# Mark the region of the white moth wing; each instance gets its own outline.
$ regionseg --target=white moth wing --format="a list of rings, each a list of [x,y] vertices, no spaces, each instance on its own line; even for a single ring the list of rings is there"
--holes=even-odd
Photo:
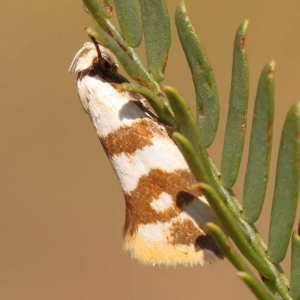
[[[212,263],[224,257],[210,236],[206,234],[205,226],[206,222],[216,222],[215,217],[204,196],[196,193],[190,187],[196,182],[181,153],[163,126],[151,118],[130,99],[130,94],[119,92],[115,84],[111,84],[115,75],[106,70],[99,70],[97,63],[98,55],[93,43],[85,43],[76,55],[69,70],[78,73],[77,84],[78,94],[84,109],[90,117],[105,151],[116,173],[125,197],[126,207],[126,219],[124,229],[124,249],[130,251],[133,257],[146,264],[187,265],[192,265]],[[115,58],[109,50],[99,45],[102,57],[112,64],[115,71],[118,66]]]

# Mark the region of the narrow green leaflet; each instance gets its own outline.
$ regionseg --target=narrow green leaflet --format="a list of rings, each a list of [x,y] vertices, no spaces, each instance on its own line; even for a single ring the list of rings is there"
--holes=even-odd
[[[165,87],[164,90],[168,98],[171,107],[174,113],[176,122],[180,132],[190,141],[194,148],[197,155],[200,159],[205,169],[205,172],[211,181],[213,183],[214,179],[207,153],[204,146],[200,135],[193,117],[189,108],[186,102],[183,98],[178,92],[178,91],[171,87]]]
[[[148,102],[154,110],[161,121],[168,125],[173,126],[175,129],[177,126],[175,122],[173,114],[170,108],[167,104],[163,102],[163,100],[150,90],[138,84],[123,83],[122,85],[121,83],[121,89],[125,91],[138,93],[142,95],[146,98]]]
[[[239,27],[235,37],[229,109],[223,151],[221,171],[220,174],[208,157],[206,148],[210,146],[214,139],[219,121],[219,106],[217,88],[213,72],[205,52],[188,17],[183,0],[176,8],[175,19],[177,30],[193,77],[197,102],[197,123],[182,96],[174,88],[166,87],[164,91],[159,83],[164,79],[164,72],[171,40],[168,14],[164,0],[83,0],[88,11],[100,27],[89,27],[86,32],[113,52],[124,67],[129,76],[140,84],[125,83],[120,86],[122,90],[141,94],[146,98],[158,116],[158,120],[168,125],[169,133],[178,130],[172,136],[183,154],[197,182],[192,188],[202,193],[222,223],[222,229],[213,224],[208,224],[208,230],[235,267],[239,270],[238,275],[250,288],[258,299],[300,300],[300,228],[292,236],[292,264],[290,285],[279,264],[285,256],[294,221],[298,197],[300,156],[300,101],[291,108],[284,125],[278,161],[270,228],[268,250],[253,224],[259,217],[263,203],[268,178],[271,148],[274,101],[273,80],[274,65],[270,63],[263,69],[259,83],[256,100],[247,170],[245,180],[243,209],[235,198],[231,189],[236,181],[241,161],[245,138],[248,95],[248,71],[245,44],[248,21],[244,21]],[[242,254],[257,270],[266,286],[274,295],[270,293],[241,260],[222,230],[228,234]],[[144,33],[148,68],[144,65],[134,50],[141,42]],[[122,33],[111,22],[113,1],[115,6]]]
[[[112,4],[112,0],[83,0],[84,3],[88,10],[94,12],[94,14],[105,17],[106,18],[111,18],[112,16],[113,7]]]
[[[248,25],[248,21],[246,19],[239,27],[235,37],[233,57],[232,76],[229,106],[226,128],[223,148],[221,170],[223,185],[227,188],[231,188],[236,181],[241,161],[244,144],[246,128],[246,121],[248,101],[249,91],[249,87],[248,70],[245,43],[245,39]]]
[[[259,279],[257,279],[247,265],[243,261],[228,238],[219,226],[213,223],[207,223],[206,225],[209,232],[219,247],[231,263],[235,266],[238,271],[238,276],[244,281],[257,297],[258,299],[265,300],[271,300],[275,299],[275,298]]]
[[[195,149],[198,149],[199,137],[194,119],[190,110],[186,102],[180,94],[172,87],[166,86],[164,90],[167,96],[172,109],[175,115],[175,119],[179,129],[182,134],[191,142]]]
[[[257,299],[262,300],[273,300],[277,299],[276,297],[271,294],[269,290],[266,289],[262,284],[258,284],[258,279],[252,275],[246,272],[240,271],[242,272],[238,272],[238,277],[242,279],[248,286],[257,298]]]
[[[164,0],[140,0],[141,9],[142,13],[142,18],[145,42],[146,53],[149,71],[158,82],[162,81],[164,78],[164,71],[166,66],[168,54],[170,46],[171,40],[170,25],[168,13],[166,5]]]
[[[259,272],[269,279],[274,278],[274,274],[272,273],[263,257],[261,257],[250,247],[243,231],[224,203],[226,202],[226,197],[217,186],[214,175],[212,172],[208,158],[204,147],[201,143],[201,137],[199,136],[199,132],[196,128],[196,125],[184,99],[180,96],[176,90],[170,87],[166,87],[165,91],[174,114],[179,129],[181,133],[174,133],[173,138],[182,152],[193,174],[198,182],[203,182],[211,186],[200,184],[200,189],[204,194],[212,207],[222,222],[226,230],[242,252],[252,264],[256,267]]]
[[[174,132],[172,136],[174,140],[184,156],[187,163],[188,163],[189,167],[197,181],[202,182],[209,183],[210,180],[206,172],[206,167],[202,160],[198,157],[192,144],[191,143],[185,136],[178,132]]]
[[[249,268],[247,266],[242,260],[234,248],[233,244],[231,243],[229,239],[221,228],[217,225],[213,223],[207,223],[206,226],[210,235],[211,235],[223,253],[228,259],[235,267],[236,269],[240,271],[251,272]]]
[[[115,9],[117,14],[118,19],[122,32],[123,37],[129,46],[134,48],[139,46],[142,40],[143,32],[140,7],[138,0],[114,0]]]
[[[291,264],[291,274],[290,278],[291,292],[293,299],[298,300],[300,300],[300,222],[299,225],[298,231],[294,231],[292,238],[292,243]]]
[[[293,226],[296,214],[299,190],[299,170],[300,148],[300,102],[296,102],[290,109],[286,118],[282,133],[278,157],[275,187],[273,199],[270,225],[268,241],[268,254],[271,261],[275,264],[280,263],[285,257]]]
[[[99,5],[99,1],[97,0],[83,0],[84,3],[88,11],[92,16],[98,25],[117,42],[120,46],[128,51],[128,47],[123,39],[121,35],[110,20],[109,19],[105,17],[102,10],[100,10]]]
[[[243,231],[225,204],[226,200],[220,197],[227,197],[224,195],[220,196],[211,186],[215,186],[213,175],[208,175],[207,171],[207,167],[202,158],[198,156],[191,142],[181,133],[175,132],[173,138],[184,156],[196,180],[201,183],[194,186],[194,189],[196,189],[203,193],[211,206],[221,221],[224,227],[240,250],[244,255],[264,277],[273,280],[275,276],[273,272],[269,267],[268,263],[253,250],[249,245],[248,241],[245,236]],[[176,108],[174,112],[176,116]]]
[[[205,147],[209,147],[213,141],[217,130],[219,119],[219,105],[217,88],[212,68],[207,57],[204,49],[187,15],[187,13],[183,0],[177,7],[175,13],[175,21],[179,37],[192,74],[196,94],[197,114],[197,121],[199,130]]]
[[[216,214],[219,218],[226,231],[232,239],[238,248],[248,260],[258,271],[261,274],[267,278],[274,279],[275,276],[273,272],[268,266],[264,259],[257,254],[250,246],[240,225],[230,211],[229,211],[220,195],[209,185],[201,182],[194,186],[194,188],[203,193]],[[193,174],[198,182],[200,180],[195,176],[198,174]]]
[[[284,280],[277,270],[264,255],[258,254],[249,244],[249,242],[245,236],[245,232],[230,212],[226,206],[225,203],[224,195],[220,196],[216,193],[212,187],[205,183],[210,183],[210,178],[205,173],[206,168],[196,154],[192,145],[185,136],[179,133],[174,133],[173,137],[184,156],[196,180],[201,183],[197,184],[193,188],[203,193],[211,206],[223,224],[226,231],[234,241],[238,248],[249,261],[258,271],[262,275],[267,278],[266,282],[271,289],[276,289],[282,299],[291,300],[285,285],[282,283]],[[255,232],[253,238],[255,240]]]
[[[260,78],[257,91],[252,127],[248,161],[243,192],[243,215],[246,221],[253,224],[259,218],[262,208],[264,202],[269,174],[270,158],[271,154],[274,110],[274,71],[275,63],[272,61],[263,68]]]

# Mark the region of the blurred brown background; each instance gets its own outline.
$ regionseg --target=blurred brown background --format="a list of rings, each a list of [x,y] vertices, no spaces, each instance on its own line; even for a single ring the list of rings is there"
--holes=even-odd
[[[252,295],[237,277],[234,268],[226,261],[212,266],[188,268],[144,267],[122,250],[122,230],[124,219],[124,201],[115,176],[101,147],[89,119],[84,113],[79,102],[75,86],[75,76],[66,72],[76,52],[88,38],[84,31],[85,27],[92,24],[90,17],[83,11],[81,0],[55,1],[11,1],[1,5],[0,20],[1,27],[0,139],[0,192],[0,299],[10,300],[61,299],[84,300],[107,299],[220,299],[254,299]],[[252,111],[258,77],[263,65],[272,59],[276,60],[276,109],[271,176],[267,198],[262,217],[257,225],[265,240],[267,239],[270,206],[274,181],[274,174],[281,129],[286,113],[293,102],[300,99],[299,73],[300,69],[300,2],[296,0],[263,1],[259,0],[198,1],[186,0],[189,15],[205,47],[215,72],[222,110],[221,121],[216,141],[209,152],[219,167],[230,84],[233,39],[237,27],[245,17],[250,20],[247,42],[251,89],[250,94],[250,113]],[[194,97],[191,77],[176,35],[173,18],[175,6],[179,1],[168,0],[173,36],[165,83],[177,87],[192,104]],[[240,178],[234,188],[241,200],[245,162],[245,154]],[[282,266],[289,273],[289,255]]]

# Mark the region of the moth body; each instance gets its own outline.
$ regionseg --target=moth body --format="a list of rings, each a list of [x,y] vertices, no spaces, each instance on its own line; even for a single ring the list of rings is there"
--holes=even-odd
[[[78,72],[77,83],[78,94],[84,109],[90,117],[98,136],[116,174],[124,194],[126,206],[126,215],[124,229],[124,249],[130,251],[133,257],[145,264],[159,264],[172,265],[181,264],[189,266],[200,264],[212,263],[224,257],[210,236],[206,234],[205,223],[210,222],[216,222],[215,217],[204,196],[192,190],[191,186],[196,183],[181,153],[162,125],[152,118],[135,104],[138,98],[129,93],[118,91],[117,85],[126,79],[117,73],[118,66],[115,58],[109,50],[99,44],[100,58],[93,43],[85,43],[76,55],[69,70]]]

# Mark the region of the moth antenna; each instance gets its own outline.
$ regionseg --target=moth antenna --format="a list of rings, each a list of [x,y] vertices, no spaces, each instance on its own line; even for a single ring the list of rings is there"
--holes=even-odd
[[[94,37],[90,36],[91,39],[95,46],[98,56],[99,60],[102,60],[103,58],[101,54],[100,47],[99,49],[99,44],[97,42]]]
[[[101,53],[101,51],[99,45],[94,37],[90,36],[90,37],[92,41],[95,46],[97,53],[98,57],[98,61],[101,67],[104,67],[104,63],[105,61]]]

